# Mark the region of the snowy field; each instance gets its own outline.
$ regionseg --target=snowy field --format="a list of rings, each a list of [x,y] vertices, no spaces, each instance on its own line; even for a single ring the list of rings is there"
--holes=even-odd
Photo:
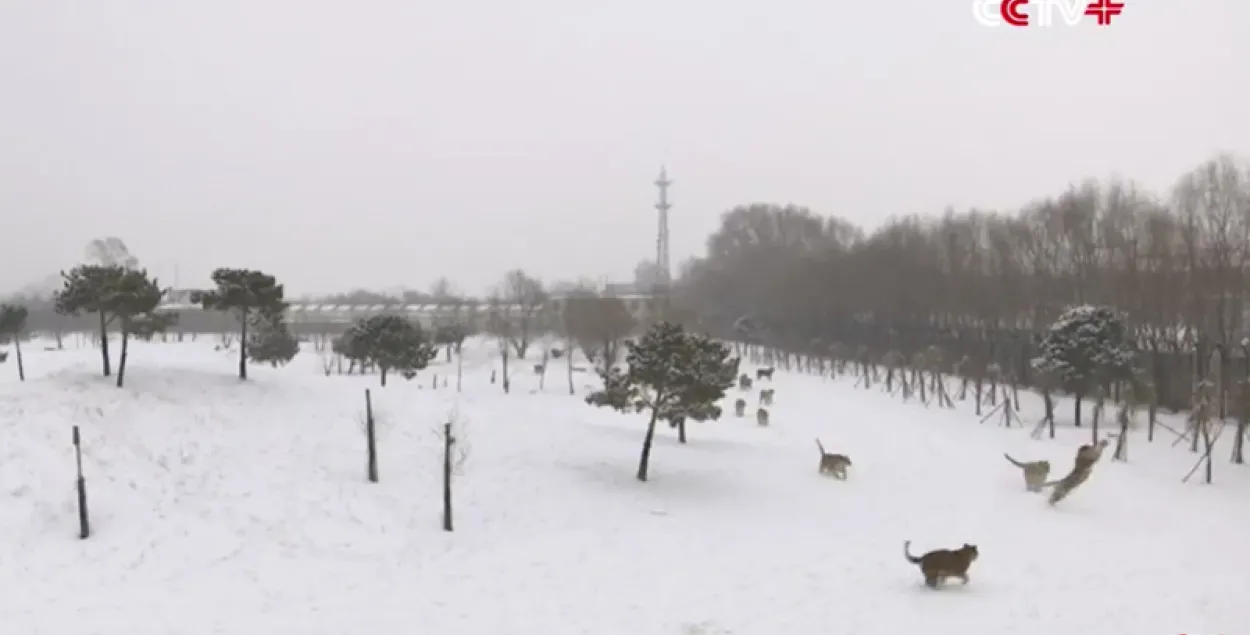
[[[1236,634],[1250,632],[1250,467],[1229,465],[1228,430],[1218,452],[1214,486],[1179,482],[1196,458],[1166,432],[1148,446],[1143,430],[1133,434],[1128,464],[1104,458],[1089,481],[1055,509],[1025,490],[1019,472],[1002,458],[1049,459],[1062,476],[1088,431],[1063,427],[1057,440],[1032,440],[1027,429],[978,423],[968,402],[951,411],[928,408],[839,380],[776,371],[773,426],[759,429],[751,416],[692,425],[685,447],[667,427],[659,433],[648,484],[633,480],[645,420],[587,406],[580,400],[595,378],[577,374],[578,397],[569,397],[562,362],[554,362],[543,393],[529,361],[518,368],[511,396],[489,382],[493,343],[467,344],[463,392],[430,388],[432,373],[450,374],[443,364],[379,390],[376,376],[322,376],[318,355],[308,349],[285,369],[252,366],[249,383],[235,379],[235,357],[203,338],[198,343],[133,344],[125,389],[100,376],[97,350],[26,351],[28,382],[18,383],[12,357],[0,369],[0,630],[15,635],[142,634],[741,635],[1059,634],[1114,635]],[[968,586],[931,591],[901,551],[908,538],[915,552],[975,542],[981,551]],[[440,529],[440,425],[455,408],[464,422],[468,454],[457,482],[456,532]],[[81,425],[94,536],[77,541],[71,428]],[[380,484],[365,482],[364,388],[372,388],[379,424]],[[831,451],[849,453],[855,464],[846,483],[817,476],[817,435]],[[1030,399],[1023,417],[1030,423],[1041,417]]]

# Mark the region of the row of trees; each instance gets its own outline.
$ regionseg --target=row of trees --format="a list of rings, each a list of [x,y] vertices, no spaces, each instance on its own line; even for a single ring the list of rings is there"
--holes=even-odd
[[[391,371],[409,375],[426,366],[435,347],[446,347],[448,361],[467,336],[480,331],[494,336],[520,359],[526,356],[535,338],[553,331],[562,335],[572,348],[580,348],[586,358],[606,370],[620,358],[624,339],[640,328],[622,299],[600,295],[589,282],[564,286],[570,296],[554,314],[544,283],[518,269],[509,272],[484,306],[459,294],[448,279],[437,281],[428,297],[447,303],[477,306],[481,311],[453,312],[451,320],[425,333],[420,325],[390,313],[363,319],[336,340],[333,348],[347,360],[381,370],[383,385]],[[180,315],[160,308],[167,290],[143,268],[118,238],[95,240],[87,248],[87,262],[62,274],[60,288],[50,293],[50,302],[58,315],[81,319],[90,318],[98,332],[103,376],[114,375],[109,332],[120,334],[122,352],[116,371],[118,385],[123,386],[130,338],[150,339],[178,324]],[[240,379],[247,379],[247,361],[275,364],[285,363],[297,354],[299,345],[287,322],[284,287],[272,276],[257,270],[220,268],[211,275],[214,289],[193,293],[191,300],[206,310],[228,314],[237,325],[239,346],[238,371]],[[26,303],[14,304],[0,328],[0,337],[16,337],[28,327]],[[379,302],[396,298],[358,289],[334,301]]]
[[[95,316],[98,324],[103,376],[112,374],[108,330],[114,324],[120,333],[120,354],[116,374],[118,387],[123,387],[130,339],[134,337],[148,340],[177,323],[178,314],[158,309],[167,291],[146,270],[119,264],[82,264],[63,274],[63,286],[53,295],[57,313],[74,316],[88,314]],[[195,293],[192,300],[206,309],[231,314],[236,319],[240,329],[238,373],[240,379],[247,379],[247,360],[277,365],[290,361],[298,351],[298,341],[289,333],[284,315],[287,306],[283,299],[283,288],[273,276],[255,270],[220,268],[211,274],[216,289]]]
[[[729,210],[707,242],[707,254],[684,264],[678,285],[682,295],[720,336],[753,338],[787,350],[825,352],[834,344],[868,348],[874,356],[895,349],[921,350],[935,344],[953,353],[950,364],[970,354],[981,368],[997,362],[1021,381],[1031,381],[1028,360],[1038,355],[1033,335],[1044,330],[1068,305],[1108,305],[1126,313],[1129,333],[1158,360],[1221,344],[1230,349],[1245,335],[1247,290],[1250,286],[1250,166],[1229,156],[1218,156],[1182,176],[1169,194],[1159,198],[1125,181],[1087,182],[1013,212],[979,210],[894,218],[871,234],[838,217],[825,217],[803,207],[754,204]],[[1203,374],[1205,363],[1155,368],[1160,400],[1178,405],[1188,400],[1193,373]],[[991,340],[990,346],[972,347],[970,340]]]
[[[707,255],[684,264],[681,281],[703,310],[726,320],[750,313],[776,331],[826,337],[827,318],[869,315],[878,320],[919,323],[972,321],[991,326],[1048,325],[1066,305],[1111,304],[1127,312],[1134,326],[1177,334],[1181,325],[1227,342],[1244,326],[1243,307],[1250,278],[1250,166],[1223,155],[1182,176],[1168,198],[1161,199],[1125,182],[1088,182],[1013,213],[979,210],[928,217],[914,215],[892,219],[871,235],[841,218],[820,216],[804,207],[757,204],[739,207],[723,215],[720,228],[707,239]]]
[[[76,318],[89,317],[98,330],[103,376],[114,375],[109,334],[113,330],[120,335],[120,350],[116,371],[116,386],[124,385],[131,338],[149,339],[178,324],[179,314],[160,309],[168,290],[138,262],[119,238],[111,237],[91,241],[86,248],[86,262],[60,274],[59,286],[44,301],[38,292],[20,296],[0,307],[0,340],[12,339],[19,350],[22,337],[29,326],[30,304],[47,301],[58,315]],[[250,269],[220,268],[212,273],[213,289],[194,294],[192,300],[207,310],[230,314],[240,327],[238,377],[247,379],[247,360],[278,365],[291,361],[300,345],[287,326],[283,286],[271,275]]]

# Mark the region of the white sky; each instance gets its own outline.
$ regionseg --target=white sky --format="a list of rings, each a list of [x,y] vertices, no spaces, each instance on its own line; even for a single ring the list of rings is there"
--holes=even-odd
[[[408,286],[422,289],[441,274],[478,293],[518,265],[547,279],[585,275],[629,279],[638,260],[655,254],[654,178],[664,163],[675,181],[671,225],[674,266],[697,252],[725,209],[754,201],[801,204],[872,227],[891,215],[969,207],[1012,208],[1086,177],[1120,174],[1158,192],[1214,152],[1250,153],[1250,6],[1243,0],[1131,0],[1111,27],[987,28],[975,23],[969,0],[896,0],[889,2],[646,0],[621,1],[203,0],[0,0],[0,232],[4,239],[0,291],[15,288],[77,263],[89,239],[116,234],[164,282],[201,286],[214,266],[254,266],[278,275],[293,293]]]

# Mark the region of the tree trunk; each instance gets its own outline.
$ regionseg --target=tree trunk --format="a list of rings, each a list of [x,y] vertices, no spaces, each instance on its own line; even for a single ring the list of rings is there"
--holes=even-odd
[[[1074,402],[1074,423],[1075,427],[1081,427],[1081,411],[1083,398],[1081,394],[1076,394]]]
[[[1114,453],[1113,458],[1123,461],[1127,461],[1127,447],[1130,418],[1126,415],[1120,420],[1119,436],[1117,440],[1116,448]]]
[[[99,314],[99,320],[101,344],[103,372],[103,376],[107,377],[111,375],[111,369],[108,340],[107,331],[107,315],[102,310]]]
[[[1212,453],[1215,440],[1210,432],[1211,426],[1209,422],[1202,426],[1202,432],[1205,449],[1205,480],[1206,484],[1211,484],[1213,480],[1213,462]],[[1197,430],[1194,435],[1197,436]]]
[[[16,359],[19,376],[19,381],[25,382],[24,365],[20,343],[20,333],[15,333],[13,336],[13,340],[15,349]]]
[[[539,389],[540,393],[545,391],[545,380],[547,367],[550,360],[548,351],[545,351],[541,362],[541,368]]]
[[[1190,451],[1196,453],[1199,451],[1199,427],[1206,428],[1195,419],[1192,424],[1193,428],[1193,436]]]
[[[506,342],[502,350],[502,386],[505,394],[510,394],[510,385],[508,364],[509,356]]]
[[[379,370],[380,382],[381,387],[386,387],[386,383],[388,371],[388,368],[385,366],[379,366]]]
[[[573,372],[573,361],[574,351],[571,340],[566,340],[565,348],[567,375],[569,391],[570,396],[575,395]]]
[[[1091,428],[1092,438],[1091,444],[1098,444],[1098,434],[1100,419],[1100,414],[1102,410],[1102,403],[1101,398],[1096,403],[1092,418]]]
[[[679,442],[683,444],[687,443],[686,428],[686,420],[684,417],[678,420],[678,426]]]
[[[1244,444],[1247,427],[1247,420],[1243,405],[1243,411],[1239,414],[1231,459],[1234,464],[1244,464]],[[20,351],[19,353],[19,364],[20,362]]]
[[[128,353],[128,330],[124,322],[121,331],[121,345],[117,371],[116,388],[122,388],[124,383],[124,377]]]
[[[649,461],[655,432],[655,428],[658,417],[659,407],[653,407],[651,418],[649,422],[640,457],[640,460],[636,476],[639,481],[646,482],[648,479],[648,473]]]
[[[1054,403],[1050,391],[1047,389],[1043,390],[1043,394],[1045,413],[1045,420],[1047,421],[1049,429],[1049,439],[1055,439],[1055,426]]]
[[[240,380],[247,380],[247,368],[246,364],[247,354],[247,339],[248,315],[246,311],[242,313],[241,323],[240,346],[240,352],[238,372]]]
[[[1148,431],[1147,442],[1153,442],[1157,417],[1157,393],[1151,400],[1148,406]]]

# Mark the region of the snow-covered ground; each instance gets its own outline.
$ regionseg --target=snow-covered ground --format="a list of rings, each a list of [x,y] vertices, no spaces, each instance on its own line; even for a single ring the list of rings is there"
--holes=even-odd
[[[445,364],[379,390],[376,377],[323,376],[317,354],[307,349],[287,368],[252,367],[248,383],[234,379],[235,357],[199,343],[133,344],[126,389],[100,376],[97,350],[26,351],[28,382],[18,384],[12,356],[0,374],[0,632],[127,635],[428,633],[446,635],[766,635],[1006,633],[1108,635],[1246,632],[1250,625],[1250,467],[1231,466],[1222,440],[1213,486],[1179,482],[1196,458],[1165,432],[1150,446],[1135,432],[1128,464],[1104,458],[1090,481],[1055,509],[1024,489],[1019,472],[1002,458],[1049,459],[1061,475],[1088,432],[1063,427],[1057,440],[1032,440],[1027,429],[979,424],[968,402],[951,411],[911,404],[843,380],[776,372],[772,427],[757,428],[752,417],[694,424],[684,447],[667,428],[660,431],[648,484],[633,480],[645,421],[583,404],[592,376],[577,374],[578,397],[570,397],[561,362],[555,363],[542,393],[529,362],[516,373],[511,396],[489,382],[493,342],[468,347],[462,393]],[[981,550],[968,586],[931,591],[901,552],[907,538],[916,552],[974,542]],[[455,410],[469,454],[456,483],[456,532],[440,531],[440,424]],[[94,536],[78,541],[70,428],[81,425]],[[380,484],[365,482],[364,389],[371,387],[379,423]],[[817,476],[817,435],[829,450],[851,454],[855,464],[846,483]],[[434,374],[451,375],[449,388],[430,389]]]

